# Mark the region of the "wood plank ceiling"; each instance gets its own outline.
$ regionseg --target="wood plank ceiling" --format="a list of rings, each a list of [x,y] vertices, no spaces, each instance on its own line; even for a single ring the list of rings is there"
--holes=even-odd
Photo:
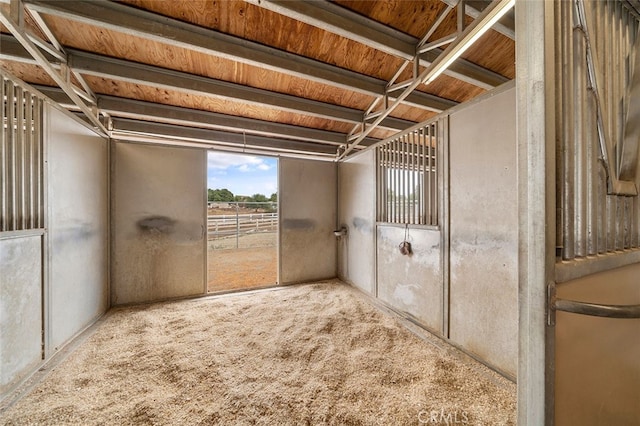
[[[458,17],[458,0],[313,1],[301,2],[270,0],[231,1],[201,0],[146,0],[100,1],[2,0],[1,53],[3,74],[23,80],[75,112],[79,110],[51,76],[51,71],[25,50],[20,34],[41,47],[42,56],[84,99],[87,106],[99,111],[98,120],[113,138],[186,143],[282,155],[311,155],[334,159],[360,129],[366,113],[376,99],[382,99],[389,82],[408,80],[415,71],[411,62],[420,40],[430,31],[426,45],[456,33],[459,26],[469,25],[491,2],[487,0],[466,1],[464,23]],[[421,85],[359,144],[363,148],[516,77],[512,13],[503,18],[444,73],[429,85]],[[419,73],[447,47],[447,42],[419,55]]]

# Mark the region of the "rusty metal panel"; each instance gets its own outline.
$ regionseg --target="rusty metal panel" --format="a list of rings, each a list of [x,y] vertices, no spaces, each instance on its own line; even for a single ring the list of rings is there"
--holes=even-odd
[[[640,343],[640,319],[616,319],[592,317],[562,312],[556,312],[556,336],[555,419],[557,425],[640,425]],[[603,304],[626,305],[640,304],[640,290],[638,279],[640,275],[640,263],[631,265],[591,275],[557,285],[557,297],[566,299]]]
[[[443,324],[443,280],[441,238],[440,230],[421,227],[411,227],[408,232],[408,240],[411,244],[413,253],[409,255],[402,255],[399,250],[399,244],[405,239],[405,227],[400,225],[379,225],[377,229],[377,261],[378,297],[393,308],[411,315],[421,324],[437,334],[442,334]]]
[[[2,268],[0,276],[0,399],[16,384],[28,375],[41,360],[42,328],[42,235],[5,239],[0,239],[0,264]]]
[[[375,172],[375,150],[369,150],[359,155],[354,156],[339,164],[339,207],[340,227],[347,228],[347,235],[338,239],[339,267],[338,273],[341,279],[358,287],[371,295],[375,295],[375,272],[373,259],[375,258],[375,204],[376,197]]]
[[[50,345],[48,349],[55,351],[108,309],[108,141],[67,115],[48,105],[44,112],[48,124],[45,133],[48,152],[48,195],[49,287],[48,312]]]
[[[112,201],[112,269],[111,300],[114,305],[129,303],[142,302],[202,294],[206,292],[206,257],[204,240],[206,236],[205,212],[206,208],[206,150],[157,146],[117,142],[113,149]]]
[[[518,208],[516,153],[516,90],[512,88],[452,114],[450,118],[450,208],[450,339],[489,364],[513,377],[516,375],[518,358]]]
[[[336,163],[300,159],[282,158],[279,163],[280,233],[280,272],[279,283],[284,284],[309,281],[335,277],[337,273],[337,245],[334,233],[337,215],[337,167]]]

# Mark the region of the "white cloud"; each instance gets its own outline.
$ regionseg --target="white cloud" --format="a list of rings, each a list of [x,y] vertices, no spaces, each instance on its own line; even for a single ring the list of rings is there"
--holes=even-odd
[[[277,191],[277,160],[273,158],[256,156],[243,154],[235,154],[215,152],[210,152],[208,156],[208,188],[214,189],[219,188],[227,188],[236,195],[244,195],[249,196],[258,193],[268,196]]]
[[[211,152],[208,156],[208,166],[210,170],[225,170],[233,168],[243,172],[249,172],[256,169],[266,171],[272,168],[270,165],[266,163],[264,159],[256,156],[240,154],[234,154],[215,152]]]

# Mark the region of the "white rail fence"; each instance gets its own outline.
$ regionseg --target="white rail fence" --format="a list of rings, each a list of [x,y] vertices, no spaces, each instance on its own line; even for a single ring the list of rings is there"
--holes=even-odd
[[[243,234],[259,232],[277,232],[278,213],[251,213],[253,214],[223,215],[212,215],[208,216],[208,240],[228,237]]]

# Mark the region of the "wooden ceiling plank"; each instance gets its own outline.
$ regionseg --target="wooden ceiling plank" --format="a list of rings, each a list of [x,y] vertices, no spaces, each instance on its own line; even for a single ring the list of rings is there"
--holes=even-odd
[[[29,8],[41,13],[55,15],[101,27],[216,56],[303,78],[341,88],[371,95],[379,95],[384,93],[385,81],[315,60],[250,41],[121,4],[109,2],[63,2],[48,0],[27,0]],[[455,106],[455,102],[432,95],[416,92],[405,99],[405,103],[432,111],[439,112]]]
[[[0,21],[5,27],[9,29],[15,38],[24,48],[29,54],[65,92],[79,109],[87,116],[93,127],[98,133],[106,135],[107,131],[105,127],[91,106],[86,104],[82,98],[78,95],[70,79],[63,76],[59,72],[42,52],[31,40],[25,31],[23,23],[16,23],[13,19],[14,12],[9,17],[4,10],[0,10]],[[15,3],[12,2],[11,6],[13,12]],[[24,7],[21,3],[18,7]]]
[[[364,115],[363,111],[355,109],[240,85],[162,68],[75,50],[67,49],[70,64],[75,71],[89,75],[139,84],[166,88],[171,90],[238,100],[248,102],[262,106],[266,105],[281,110],[286,110],[294,113],[351,123],[360,123]],[[14,61],[33,64],[33,59],[13,36],[0,34],[0,42],[3,47],[1,56]],[[403,130],[415,124],[415,122],[388,116],[382,127],[394,131]]]
[[[113,117],[127,118],[148,121],[163,122],[185,126],[200,127],[239,132],[245,131],[249,133],[264,136],[292,139],[337,145],[343,145],[346,141],[346,134],[337,132],[254,119],[177,106],[167,105],[107,95],[98,95],[98,108]],[[64,106],[72,106],[71,102],[64,92],[58,88],[35,85],[34,87],[58,103]]]
[[[340,6],[326,1],[301,2],[286,0],[250,0],[256,5],[358,42],[401,58],[405,60],[412,60],[420,40],[402,32],[386,26]],[[488,90],[509,80],[499,74],[463,59],[458,59],[455,64],[445,74]],[[430,51],[420,55],[420,65],[428,67],[438,55],[444,50],[440,48],[435,48]]]
[[[257,105],[266,105],[282,110],[309,115],[317,117],[350,122],[360,122],[363,116],[362,111],[336,105],[245,86],[194,75],[186,73],[102,56],[73,50],[69,50],[73,68],[84,74],[149,85],[198,94],[203,94],[240,100]],[[384,125],[393,129],[407,128],[408,121],[394,118]]]

